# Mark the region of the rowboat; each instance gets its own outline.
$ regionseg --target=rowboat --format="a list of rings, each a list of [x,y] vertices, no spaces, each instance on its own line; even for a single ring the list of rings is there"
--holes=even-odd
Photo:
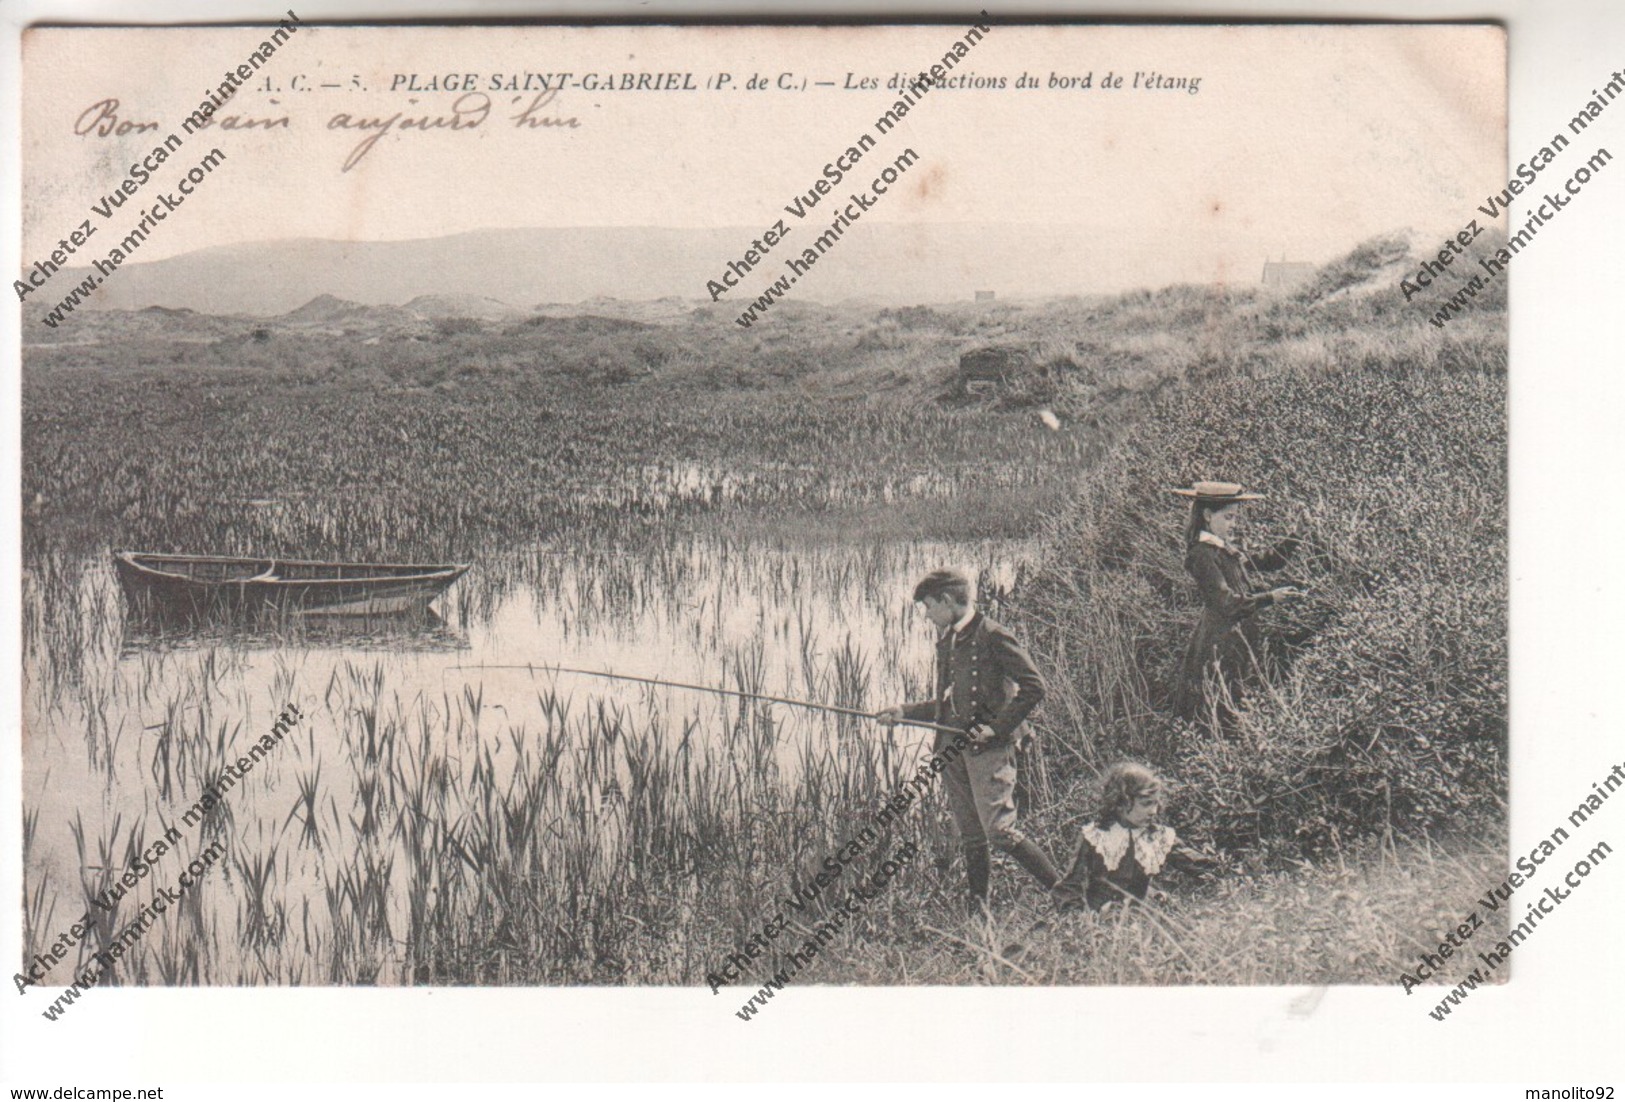
[[[117,550],[113,556],[118,579],[130,601],[150,607],[190,611],[269,609],[340,615],[393,614],[423,608],[469,569],[469,564],[401,564],[151,553]]]

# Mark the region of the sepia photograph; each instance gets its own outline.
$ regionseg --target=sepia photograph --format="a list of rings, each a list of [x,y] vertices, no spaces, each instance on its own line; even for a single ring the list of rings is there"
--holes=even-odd
[[[356,988],[506,999],[545,1018],[589,990],[670,1010],[730,1044],[870,996],[993,1009],[1038,988],[1084,1015],[1198,991],[1308,988],[1296,1017],[1342,986],[1366,988],[1416,1033],[1460,1028],[1597,889],[1625,764],[1597,740],[1562,764],[1559,801],[1518,819],[1510,702],[1509,281],[1549,244],[1617,212],[1618,72],[1577,72],[1553,110],[1510,129],[1506,23],[1084,20],[971,9],[919,18],[347,20],[302,7],[232,20],[44,20],[19,31],[18,535],[19,925],[12,1006],[53,1038],[134,991],[357,999]]]

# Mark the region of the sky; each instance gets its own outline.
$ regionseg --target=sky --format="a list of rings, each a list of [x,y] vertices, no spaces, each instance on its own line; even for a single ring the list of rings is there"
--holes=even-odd
[[[226,162],[141,247],[143,262],[217,245],[301,237],[378,241],[432,237],[478,228],[628,226],[771,228],[794,200],[897,99],[887,79],[938,61],[969,23],[900,28],[345,28],[304,24],[216,118],[289,120],[285,128],[214,129],[187,137],[179,123],[265,36],[258,28],[30,29],[23,38],[23,263],[30,265],[87,218],[111,231],[85,247],[112,246],[209,148],[221,148]],[[838,190],[848,193],[907,148],[920,155],[904,182],[862,215],[873,221],[986,225],[1077,227],[1094,243],[1071,290],[1249,278],[1264,258],[1323,262],[1377,233],[1412,227],[1426,240],[1456,229],[1505,177],[1505,38],[1499,27],[1020,27],[995,24],[954,72],[1006,80],[1004,89],[934,89],[870,150]],[[111,220],[90,211],[170,131],[186,143]],[[529,127],[514,120],[537,94],[491,90],[494,77],[565,72],[575,81],[533,114],[577,124]],[[699,90],[586,91],[583,75],[685,73]],[[407,129],[411,119],[452,117],[465,90],[410,91],[451,74],[476,78],[458,129]],[[1133,87],[1137,73],[1199,82],[1197,90]],[[118,123],[158,123],[157,131],[103,134]],[[1089,90],[1051,88],[1052,79],[1089,76]],[[345,170],[363,140],[378,140]],[[1014,88],[1024,72],[1039,88]],[[400,115],[379,137],[376,123]]]

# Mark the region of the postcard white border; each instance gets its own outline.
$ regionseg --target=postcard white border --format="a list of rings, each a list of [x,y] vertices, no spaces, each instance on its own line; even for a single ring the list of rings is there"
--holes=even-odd
[[[0,1081],[4,1086],[342,1082],[491,1082],[581,1080],[1180,1081],[1483,1082],[1543,1087],[1620,1081],[1622,946],[1612,919],[1625,911],[1625,873],[1608,871],[1549,932],[1520,950],[1513,983],[1477,993],[1452,1019],[1437,1024],[1394,987],[1307,989],[800,989],[795,1005],[743,1026],[702,990],[105,990],[62,1024],[45,1024],[32,1001],[0,993]],[[1625,459],[1625,356],[1621,356],[1625,178],[1604,177],[1586,193],[1585,207],[1547,231],[1511,271],[1512,455],[1512,834],[1515,847],[1563,819],[1583,790],[1621,757],[1620,692],[1625,592],[1619,581],[1624,509],[1615,501]],[[1625,6],[1596,2],[1392,3],[1017,4],[988,2],[996,18],[1502,19],[1509,28],[1511,157],[1537,147],[1607,71],[1625,67]],[[720,16],[799,12],[826,18],[952,19],[970,12],[938,4],[703,5],[697,4],[341,4],[298,2],[301,19]],[[0,900],[20,900],[17,492],[5,498],[0,624],[4,735],[0,765]],[[7,3],[0,52],[2,149],[18,149],[18,25],[37,20],[154,22],[270,19],[270,8],[232,3]],[[17,487],[17,310],[4,308],[5,423],[0,482]],[[4,158],[4,262],[19,270],[17,158]],[[15,961],[21,908],[0,904],[0,944]],[[1597,136],[1625,150],[1625,115],[1604,118]],[[1625,840],[1625,823],[1613,808],[1597,836]]]

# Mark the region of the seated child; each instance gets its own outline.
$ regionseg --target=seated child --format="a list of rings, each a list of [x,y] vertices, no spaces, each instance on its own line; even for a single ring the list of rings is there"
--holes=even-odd
[[[1184,872],[1211,869],[1217,862],[1181,844],[1172,828],[1155,823],[1160,808],[1162,783],[1148,767],[1132,762],[1118,762],[1109,767],[1104,774],[1102,799],[1096,820],[1085,825],[1070,871],[1053,889],[1053,897],[1062,909],[1071,909],[1085,902],[1095,910],[1114,900],[1144,900],[1151,879],[1169,865]]]

